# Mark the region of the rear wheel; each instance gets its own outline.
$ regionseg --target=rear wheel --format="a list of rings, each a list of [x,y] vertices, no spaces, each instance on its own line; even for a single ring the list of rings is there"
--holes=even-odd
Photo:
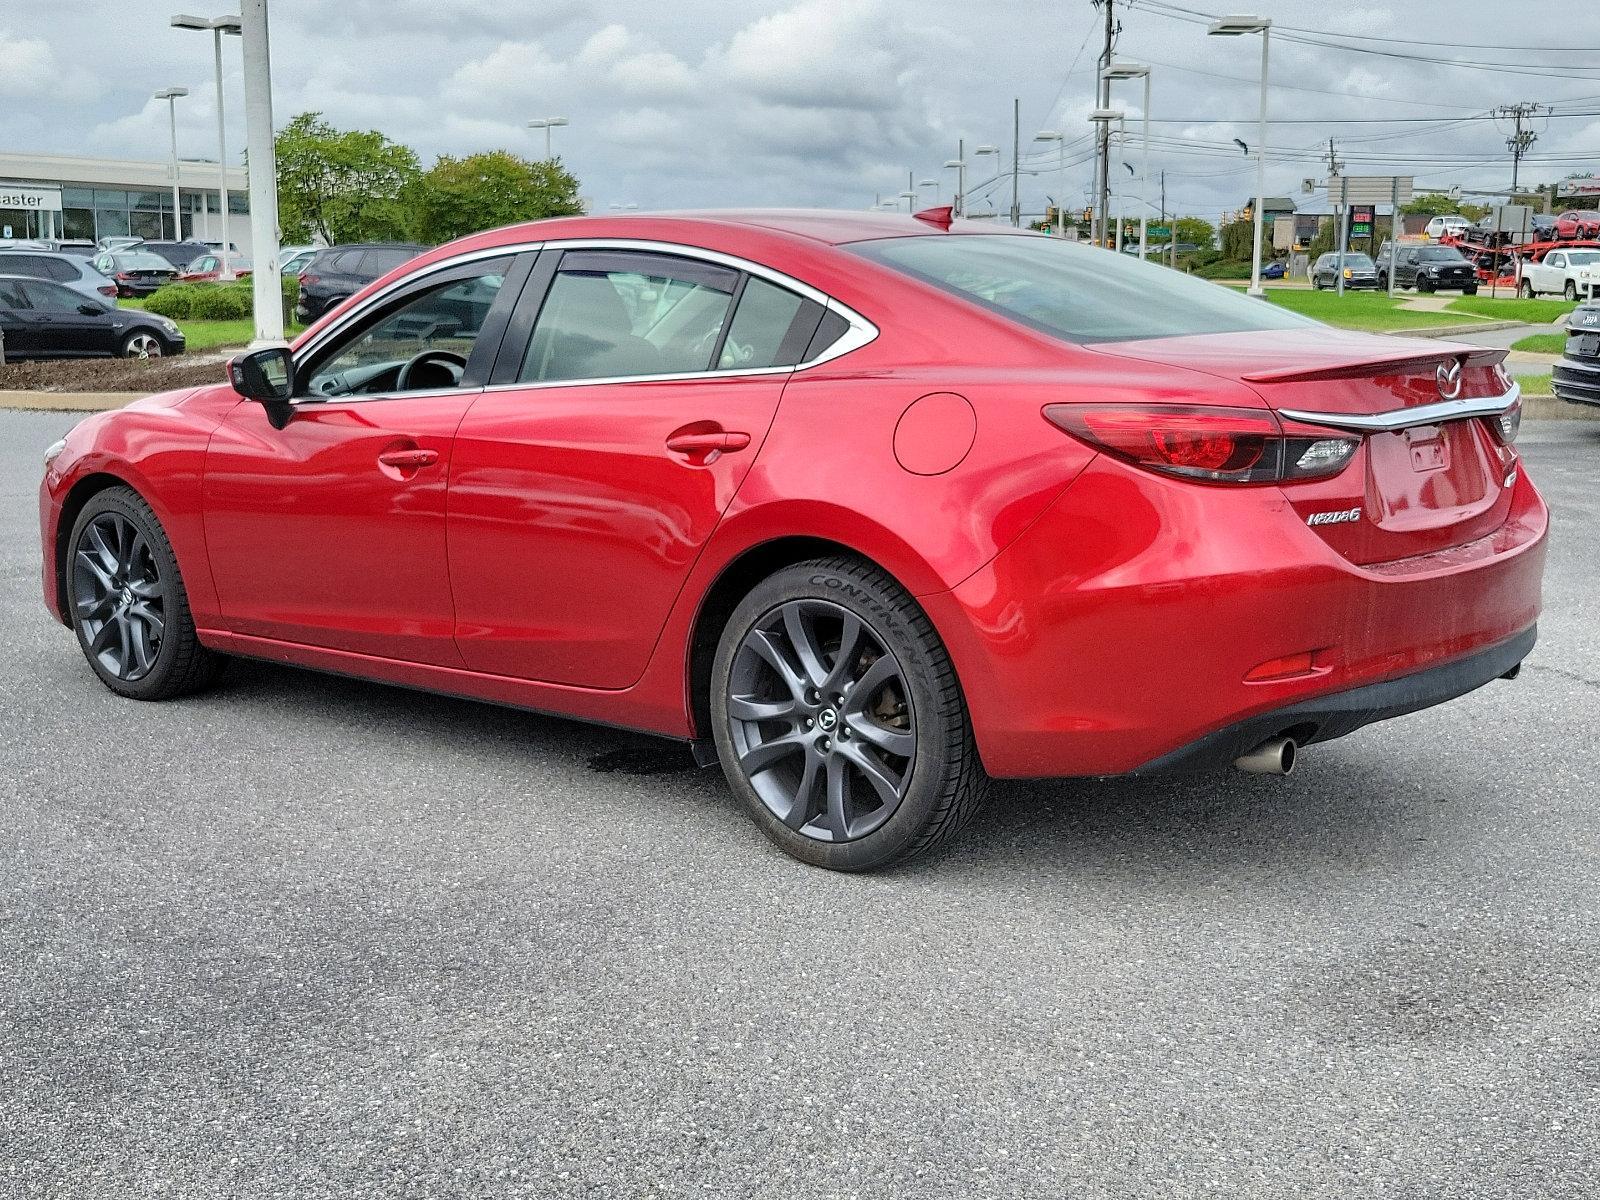
[[[1534,291],[1530,281],[1524,279],[1519,285],[1519,296],[1523,299],[1534,299]]]
[[[954,669],[930,622],[907,593],[878,570],[849,558],[829,558],[791,566],[764,580],[739,604],[724,630],[715,656],[710,707],[715,741],[728,782],[771,841],[799,860],[836,870],[857,871],[889,865],[941,844],[967,823],[988,788]]]
[[[65,585],[71,623],[90,666],[107,687],[125,697],[148,700],[167,699],[202,689],[213,681],[223,660],[199,643],[172,548],[150,506],[133,490],[117,486],[94,495],[79,514],[69,538]]]
[[[1578,300],[1578,293],[1576,285],[1574,281],[1570,279],[1566,281],[1564,289],[1564,296],[1567,301],[1571,302]]]
[[[165,351],[165,347],[159,336],[144,330],[136,330],[128,335],[123,341],[121,348],[121,356],[125,358],[135,358],[144,359],[161,357]]]

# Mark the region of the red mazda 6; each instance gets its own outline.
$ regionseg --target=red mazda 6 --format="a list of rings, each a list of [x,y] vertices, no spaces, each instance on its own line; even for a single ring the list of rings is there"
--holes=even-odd
[[[84,421],[49,451],[41,498],[45,597],[107,687],[132,699],[168,699],[206,686],[228,654],[286,662],[689,739],[703,762],[717,761],[763,831],[793,856],[834,869],[870,869],[942,843],[970,817],[990,777],[1089,776],[1222,766],[1286,772],[1297,749],[1513,676],[1534,643],[1548,515],[1514,448],[1521,408],[1500,351],[1336,331],[1255,299],[1105,251],[933,215],[756,212],[552,220],[479,235],[423,254],[343,304],[286,350],[257,351],[230,364],[231,383],[159,395]]]

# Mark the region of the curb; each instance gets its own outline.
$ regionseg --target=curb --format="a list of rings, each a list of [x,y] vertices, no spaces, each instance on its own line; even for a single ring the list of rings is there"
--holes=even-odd
[[[109,393],[0,390],[0,409],[35,411],[92,412],[117,409],[148,394],[143,392],[115,392]]]
[[[1579,404],[1562,400],[1550,395],[1525,395],[1523,399],[1523,417],[1529,420],[1574,421],[1600,421],[1600,407]]]
[[[1495,331],[1520,327],[1527,322],[1509,321],[1479,321],[1466,324],[1418,329],[1385,331],[1395,335],[1402,336],[1428,338],[1449,338],[1469,334]]]

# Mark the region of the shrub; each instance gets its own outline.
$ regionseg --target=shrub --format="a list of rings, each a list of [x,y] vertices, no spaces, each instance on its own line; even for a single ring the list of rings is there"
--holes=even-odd
[[[152,294],[145,303],[146,310],[176,320],[233,320],[248,319],[253,316],[253,285],[249,278],[231,283],[177,283],[165,285]],[[298,280],[290,276],[282,281],[286,320],[290,319],[298,292]]]

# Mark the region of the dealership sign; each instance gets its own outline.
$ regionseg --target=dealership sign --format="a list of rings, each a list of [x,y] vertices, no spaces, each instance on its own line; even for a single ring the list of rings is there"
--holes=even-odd
[[[0,209],[18,209],[28,211],[62,212],[61,189],[55,188],[13,185],[0,183]]]
[[[1600,196],[1600,175],[1561,181],[1557,186],[1558,195],[1577,196]]]

